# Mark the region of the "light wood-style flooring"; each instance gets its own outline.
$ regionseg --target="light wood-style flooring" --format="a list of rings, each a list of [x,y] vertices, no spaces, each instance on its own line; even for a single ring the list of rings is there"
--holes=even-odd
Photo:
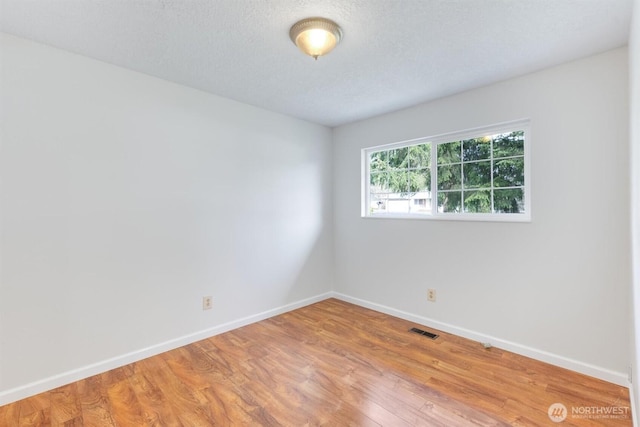
[[[572,408],[630,407],[628,389],[495,348],[485,350],[481,344],[438,331],[440,337],[433,341],[408,331],[411,327],[428,328],[334,299],[330,299],[226,333],[8,405],[0,407],[0,426],[260,426],[550,426],[632,426],[630,411],[623,419],[599,418],[574,418]],[[547,413],[550,404],[561,403],[568,409],[568,417],[561,423],[552,423]]]

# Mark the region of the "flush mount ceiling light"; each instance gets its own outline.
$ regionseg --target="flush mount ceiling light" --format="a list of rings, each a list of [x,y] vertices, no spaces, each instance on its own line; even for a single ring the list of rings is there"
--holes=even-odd
[[[307,18],[297,22],[290,28],[290,38],[302,52],[316,59],[320,56],[327,54],[339,43],[342,37],[342,30],[336,23],[326,18],[315,17],[313,18]]]

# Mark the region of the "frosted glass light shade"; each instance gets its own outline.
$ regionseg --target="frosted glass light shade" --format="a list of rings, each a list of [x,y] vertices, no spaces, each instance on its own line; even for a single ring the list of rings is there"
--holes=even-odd
[[[342,37],[342,29],[334,22],[325,18],[308,18],[300,21],[293,25],[290,30],[290,38],[302,52],[316,59],[320,56],[327,54],[339,43]]]

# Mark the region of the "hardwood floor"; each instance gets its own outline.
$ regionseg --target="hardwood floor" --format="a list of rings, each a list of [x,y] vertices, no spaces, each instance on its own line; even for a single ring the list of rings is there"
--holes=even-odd
[[[478,343],[437,331],[440,337],[433,341],[407,330],[419,325],[337,300],[330,299],[71,384],[0,408],[0,426],[209,426],[213,425],[290,426],[318,425],[335,426],[597,426],[632,426],[631,413],[620,414],[630,406],[628,389],[494,348],[487,350]],[[576,418],[572,411],[597,410],[616,411],[623,419]],[[556,424],[548,417],[548,407],[561,402],[568,410],[567,420]]]

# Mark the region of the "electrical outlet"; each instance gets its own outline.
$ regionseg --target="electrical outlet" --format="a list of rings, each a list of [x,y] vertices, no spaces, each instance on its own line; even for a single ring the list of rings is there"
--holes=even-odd
[[[428,289],[427,296],[428,301],[433,302],[437,301],[436,300],[436,290],[434,289]]]
[[[202,300],[202,308],[203,310],[207,310],[212,309],[213,301],[212,296],[204,296]]]

